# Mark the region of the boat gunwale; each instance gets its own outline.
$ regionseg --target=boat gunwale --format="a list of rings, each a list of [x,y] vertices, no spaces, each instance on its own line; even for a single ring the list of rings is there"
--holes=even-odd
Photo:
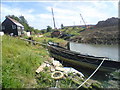
[[[116,70],[116,68],[111,68],[103,66],[100,68],[100,71],[105,71],[110,72]],[[98,66],[95,64],[83,62],[80,62],[84,64],[84,65],[87,64],[86,67],[87,68],[96,69],[94,68]],[[74,62],[75,64],[75,62],[80,64],[80,66],[81,64],[83,68],[84,66],[83,65],[78,62],[80,61],[75,61],[71,59],[67,60],[65,60],[67,58],[60,56],[59,57],[65,58],[64,59],[65,63],[67,61]],[[59,55],[56,55],[53,53],[51,53],[55,56],[52,57],[57,56]],[[88,66],[93,66],[91,67]],[[73,63],[72,62],[72,64],[73,64]]]
[[[90,55],[86,55],[73,51],[72,51],[60,46],[52,45],[50,43],[50,47],[54,48],[60,51],[74,55],[81,57],[86,57],[91,59],[95,59],[102,60],[105,58],[106,58],[105,61],[113,62],[117,62],[120,63],[120,61],[114,61],[110,59],[107,57],[97,57]]]

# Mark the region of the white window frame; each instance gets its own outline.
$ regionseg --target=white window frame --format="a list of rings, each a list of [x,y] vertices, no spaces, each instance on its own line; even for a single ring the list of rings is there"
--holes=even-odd
[[[12,25],[12,29],[16,29],[16,25]]]
[[[17,29],[21,30],[20,29],[22,28],[18,26],[17,25]]]
[[[24,30],[24,27],[22,27],[22,30]]]

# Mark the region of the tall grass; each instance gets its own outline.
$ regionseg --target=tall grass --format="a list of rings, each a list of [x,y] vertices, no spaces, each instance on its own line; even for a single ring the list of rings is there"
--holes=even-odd
[[[42,72],[36,76],[35,71],[43,61],[48,60],[50,58],[48,53],[45,48],[39,45],[40,46],[34,46],[29,44],[25,41],[18,39],[18,37],[3,36],[2,45],[2,79],[2,87],[5,88],[32,88],[36,87],[39,88],[54,87],[56,83],[56,81],[55,80],[51,78],[51,74],[48,72]],[[49,41],[60,42],[65,42],[65,41],[61,39],[51,38],[44,37],[40,38],[34,38],[38,41],[44,43]],[[62,80],[59,82],[60,84],[59,88],[60,87],[69,87],[69,80]]]
[[[2,85],[2,42],[1,44],[2,40],[2,36],[0,36],[0,85]]]
[[[48,56],[48,54],[46,50],[42,47],[41,46],[37,47],[39,46],[34,46],[30,45],[26,42],[14,37],[7,36],[3,36],[2,45],[2,86],[5,88],[19,88],[30,87],[34,87],[36,86],[35,77],[35,71],[44,60],[47,60]]]

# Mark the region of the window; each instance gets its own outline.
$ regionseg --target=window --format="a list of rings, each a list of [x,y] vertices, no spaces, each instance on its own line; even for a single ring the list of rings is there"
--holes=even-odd
[[[17,29],[21,29],[22,28],[18,26]]]
[[[16,25],[12,25],[12,29],[16,29]]]
[[[22,27],[22,30],[24,30],[24,27]]]
[[[2,30],[5,30],[5,26],[2,26]]]
[[[24,30],[24,27],[22,27],[18,26],[17,29],[22,30]]]

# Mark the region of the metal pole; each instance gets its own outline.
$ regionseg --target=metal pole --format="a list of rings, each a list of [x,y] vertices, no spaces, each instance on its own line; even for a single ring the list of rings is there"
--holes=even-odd
[[[86,28],[86,24],[81,14],[80,15],[85,25]]]
[[[51,8],[52,12],[53,20],[54,25],[54,29],[56,29],[55,21],[54,17],[53,8]]]

